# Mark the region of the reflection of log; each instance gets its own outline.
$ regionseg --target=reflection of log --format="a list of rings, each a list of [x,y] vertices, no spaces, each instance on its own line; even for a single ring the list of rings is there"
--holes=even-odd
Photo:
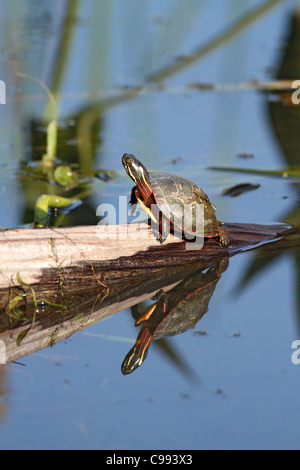
[[[69,337],[75,333],[101,320],[128,308],[137,303],[142,302],[152,297],[162,286],[166,292],[177,284],[185,274],[184,269],[175,275],[175,280],[162,280],[163,273],[159,273],[150,281],[145,279],[138,285],[140,292],[135,288],[123,284],[120,290],[114,289],[104,299],[100,291],[86,289],[77,293],[71,292],[59,300],[66,305],[66,310],[47,306],[38,311],[35,322],[24,339],[18,345],[18,338],[31,324],[34,307],[29,296],[26,306],[21,309],[28,318],[27,322],[23,321],[10,326],[9,316],[5,314],[4,310],[0,310],[0,348],[1,340],[5,344],[6,356],[5,362],[12,362],[41,349],[52,346],[56,343]],[[42,298],[49,299],[49,293],[41,291]]]
[[[130,272],[130,276],[137,276],[146,270],[179,265],[214,258],[226,253],[232,254],[258,243],[271,240],[288,229],[285,225],[268,226],[245,224],[227,224],[231,241],[229,248],[222,248],[215,239],[207,240],[203,248],[195,250],[186,249],[186,244],[179,239],[170,235],[163,245],[159,244],[146,223],[114,226],[82,226],[66,228],[40,229],[27,230],[23,229],[8,230],[0,233],[0,290],[13,285],[18,285],[16,273],[20,273],[22,280],[29,284],[56,284],[64,281],[64,286],[85,283],[92,279],[105,282],[110,280],[123,278],[124,271]]]

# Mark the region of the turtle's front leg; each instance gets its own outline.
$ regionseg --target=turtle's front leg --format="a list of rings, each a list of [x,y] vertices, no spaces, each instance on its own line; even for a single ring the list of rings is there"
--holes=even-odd
[[[137,186],[134,186],[131,191],[131,197],[129,203],[131,205],[137,204],[138,201],[136,196]]]
[[[157,233],[156,237],[159,243],[161,244],[165,243],[164,242],[167,238],[169,233],[170,225],[168,224],[161,211],[160,210],[156,216],[158,220],[157,229]]]
[[[134,186],[131,191],[130,201],[129,201],[131,212],[131,216],[135,212],[138,201],[136,196],[137,186]]]

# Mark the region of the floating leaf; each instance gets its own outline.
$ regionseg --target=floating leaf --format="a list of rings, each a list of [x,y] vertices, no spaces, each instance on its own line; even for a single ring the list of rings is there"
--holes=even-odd
[[[245,159],[252,158],[254,158],[254,154],[246,152],[241,152],[237,154],[237,157]]]
[[[13,308],[15,309],[9,311],[8,314],[11,319],[14,319],[18,321],[18,322],[23,321],[23,322],[27,320],[27,318],[25,314],[24,314],[22,310],[21,310],[17,307]]]
[[[17,346],[20,346],[21,343],[28,333],[30,331],[31,327],[30,325],[30,327],[24,330],[18,335],[17,342],[16,341]]]
[[[300,166],[295,166],[288,169],[282,170],[269,170],[257,169],[245,168],[229,167],[225,167],[212,166],[207,169],[222,171],[249,173],[259,175],[275,177],[277,176],[285,178],[300,178]]]
[[[118,173],[117,171],[113,170],[96,170],[93,175],[103,181],[109,181],[113,180],[117,177]]]
[[[78,184],[78,174],[74,171],[73,171],[71,167],[67,165],[58,165],[55,169],[54,174],[54,178],[57,183],[65,187],[70,188],[76,187]]]
[[[61,309],[66,309],[67,307],[65,305],[61,304],[54,303],[47,300],[38,300],[36,301],[37,305],[37,308],[39,308],[39,304],[44,304],[48,306],[50,306]]]
[[[30,285],[24,282],[21,277],[20,273],[18,272],[16,276],[17,277],[17,281],[20,282],[18,283],[24,287],[28,287],[29,289]]]
[[[252,191],[259,188],[261,184],[256,184],[256,185],[248,183],[242,183],[244,184],[240,184],[227,188],[223,189],[222,194],[226,196],[236,197],[247,192]]]
[[[22,295],[17,295],[11,299],[5,309],[5,312],[8,314],[15,309],[21,300],[23,300],[24,296],[24,294],[20,294]]]

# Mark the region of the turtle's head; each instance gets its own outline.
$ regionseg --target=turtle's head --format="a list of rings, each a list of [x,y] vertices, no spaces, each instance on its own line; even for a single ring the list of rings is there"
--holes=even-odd
[[[139,188],[145,184],[148,186],[150,185],[149,175],[147,170],[145,167],[134,155],[125,153],[122,158],[122,162],[125,169],[127,173],[132,179]]]
[[[125,357],[121,366],[121,371],[124,376],[130,374],[138,368],[144,361],[146,359],[149,348],[150,342],[148,335],[144,334],[142,337],[138,337],[136,343],[132,349],[128,353]]]

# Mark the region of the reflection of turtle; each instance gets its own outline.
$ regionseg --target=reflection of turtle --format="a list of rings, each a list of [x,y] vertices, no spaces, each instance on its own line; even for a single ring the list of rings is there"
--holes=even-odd
[[[167,336],[173,336],[182,333],[188,329],[193,328],[201,318],[208,311],[208,305],[217,283],[220,278],[222,273],[227,269],[228,263],[228,256],[219,260],[215,265],[210,267],[205,273],[202,271],[194,273],[186,278],[168,293],[160,293],[158,301],[149,307],[146,311],[136,322],[136,324],[143,323],[134,346],[127,354],[121,366],[121,370],[124,375],[131,373],[142,364],[147,355],[152,338],[157,339]]]
[[[164,225],[169,225],[165,222],[170,222],[170,228],[176,233],[184,233],[185,236],[190,235],[211,238],[218,238],[221,244],[225,246],[229,245],[229,236],[225,227],[220,228],[220,224],[216,219],[214,206],[210,203],[209,199],[205,192],[196,184],[182,177],[166,173],[149,173],[142,163],[130,154],[124,154],[122,158],[122,162],[127,173],[137,185],[132,188],[130,204],[135,205],[138,201],[142,207],[155,223],[159,225],[160,238],[163,242],[165,232]],[[204,209],[204,221],[198,209],[202,205]],[[159,213],[163,214],[163,221],[159,214]]]

